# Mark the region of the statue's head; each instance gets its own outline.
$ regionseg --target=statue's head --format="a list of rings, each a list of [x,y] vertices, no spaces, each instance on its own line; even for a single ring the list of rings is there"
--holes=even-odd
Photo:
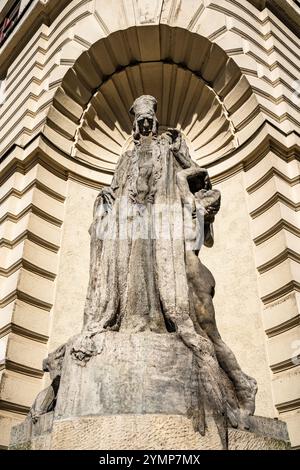
[[[156,136],[158,132],[158,121],[156,116],[157,104],[157,100],[153,96],[149,95],[142,95],[134,101],[133,105],[130,109],[130,113],[134,115],[133,132],[133,136],[135,140],[139,140],[140,136],[147,136],[151,134]]]

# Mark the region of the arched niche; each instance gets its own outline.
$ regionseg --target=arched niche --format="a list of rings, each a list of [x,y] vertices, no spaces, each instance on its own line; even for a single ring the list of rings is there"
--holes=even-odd
[[[134,99],[142,94],[153,94],[158,100],[158,120],[163,127],[178,127],[183,131],[190,145],[193,157],[200,162],[204,157],[210,161],[216,161],[227,156],[244,141],[245,132],[239,134],[259,112],[258,103],[253,112],[253,103],[255,99],[249,84],[234,61],[217,45],[212,43],[208,39],[184,29],[171,27],[166,25],[154,25],[142,27],[134,27],[113,33],[107,37],[98,41],[80,56],[66,74],[55,96],[49,113],[44,131],[47,137],[56,140],[56,145],[75,159],[106,172],[113,172],[115,165],[122,150],[130,142],[131,123],[128,111]],[[151,48],[151,39],[154,35],[159,36],[159,47]],[[246,120],[248,103],[250,118]]]

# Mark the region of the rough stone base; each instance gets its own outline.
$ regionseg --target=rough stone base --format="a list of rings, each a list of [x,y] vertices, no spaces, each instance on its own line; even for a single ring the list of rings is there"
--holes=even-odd
[[[52,449],[86,449],[109,450],[117,449],[124,450],[153,450],[176,449],[180,450],[189,449],[207,449],[211,448],[218,449],[222,448],[219,436],[216,428],[211,425],[204,438],[200,434],[194,432],[191,422],[188,418],[182,416],[154,415],[125,415],[121,416],[112,416],[92,417],[63,421],[55,423],[53,430],[51,446]]]
[[[11,449],[45,449],[150,450],[188,450],[223,449],[214,420],[204,403],[207,429],[204,437],[194,431],[192,421],[188,418],[198,405],[198,371],[191,350],[186,347],[176,334],[159,334],[148,332],[134,334],[114,332],[107,332],[95,337],[98,354],[92,357],[85,365],[76,363],[70,353],[73,343],[73,338],[67,344],[55,411],[41,416],[35,424],[29,418],[21,424],[13,428],[11,439]],[[229,430],[229,449],[284,449],[288,440],[285,423],[265,418],[250,417],[250,432],[239,430]]]
[[[130,415],[108,416],[93,416],[53,421],[53,413],[47,413],[39,423],[31,426],[27,421],[13,428],[11,449],[54,450],[221,450],[222,446],[216,426],[212,419],[207,419],[207,428],[205,437],[194,431],[191,420],[184,416],[176,415]],[[233,429],[229,429],[229,450],[286,450],[289,446],[287,439],[284,424],[270,419],[254,417],[252,427],[257,429],[253,432]]]
[[[91,358],[85,366],[78,365],[71,356],[70,351],[73,345],[72,340],[68,343],[64,360],[62,374],[55,412],[55,419],[59,420],[94,415],[133,415],[146,414],[187,415],[193,404],[193,398],[197,393],[197,370],[192,351],[186,347],[176,334],[158,334],[151,332],[131,333],[107,332],[94,337],[99,354]]]
[[[50,411],[49,413],[42,415],[36,423],[32,423],[31,419],[27,419],[22,423],[13,427],[11,433],[11,439],[9,449],[12,450],[47,450],[51,448],[51,442],[54,413]]]

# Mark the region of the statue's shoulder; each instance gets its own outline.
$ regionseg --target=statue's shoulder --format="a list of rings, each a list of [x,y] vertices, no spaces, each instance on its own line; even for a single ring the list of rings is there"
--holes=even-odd
[[[132,152],[133,154],[132,150],[126,150],[126,151],[122,153],[120,157],[119,162],[122,162],[127,160],[132,157]]]
[[[125,174],[129,171],[132,154],[132,150],[127,150],[121,154],[119,159],[117,163],[113,179],[111,185],[112,188],[115,188],[119,186],[119,181],[121,177],[122,179],[125,172]]]
[[[130,159],[132,155],[132,151],[131,150],[127,150],[121,154],[118,161],[116,166],[116,170],[123,168]]]
[[[159,134],[157,141],[158,139],[158,142],[165,145],[168,144],[168,145],[171,144],[170,138],[167,133],[168,132],[165,132],[160,135]]]

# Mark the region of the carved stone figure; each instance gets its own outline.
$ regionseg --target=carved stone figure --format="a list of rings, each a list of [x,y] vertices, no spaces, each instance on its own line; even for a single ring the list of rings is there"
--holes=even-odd
[[[211,273],[199,260],[200,245],[213,246],[213,223],[220,206],[220,192],[212,189],[207,170],[198,166],[191,158],[184,137],[178,129],[169,129],[159,136],[156,114],[156,98],[147,95],[136,99],[130,111],[134,115],[133,132],[133,149],[124,153],[121,157],[110,187],[102,189],[96,200],[94,208],[94,219],[90,230],[91,238],[91,258],[90,279],[85,309],[83,332],[73,347],[72,352],[75,361],[83,366],[92,356],[100,353],[95,342],[95,337],[106,331],[128,331],[136,333],[149,330],[156,333],[177,332],[184,344],[193,351],[198,364],[200,388],[204,391],[220,430],[224,428],[224,421],[228,417],[234,427],[242,420],[247,428],[246,416],[254,413],[255,405],[256,381],[242,372],[234,355],[221,338],[216,325],[213,301],[215,282]],[[201,411],[197,414],[196,427],[203,431],[205,422],[198,417],[203,415]]]
[[[102,188],[95,202],[91,229],[90,277],[84,313],[84,324],[81,332],[48,356],[43,365],[44,370],[50,372],[51,384],[39,393],[25,421],[12,429],[11,448],[84,449],[144,448],[150,444],[154,448],[186,448],[200,449],[239,448],[260,448],[286,448],[287,434],[283,423],[251,416],[255,409],[256,381],[242,371],[233,353],[222,339],[217,327],[213,303],[215,284],[212,274],[201,261],[201,246],[213,247],[214,241],[213,224],[221,203],[221,193],[212,187],[208,172],[192,160],[184,137],[178,129],[169,129],[159,135],[156,114],[157,101],[154,97],[146,95],[136,99],[130,111],[134,117],[132,148],[121,155],[110,187]],[[275,437],[275,442],[268,441],[268,435]],[[251,431],[245,441],[245,429]]]
[[[33,423],[37,422],[40,416],[54,410],[56,402],[57,395],[59,387],[62,369],[63,360],[65,353],[65,345],[61,346],[53,352],[49,354],[47,358],[43,362],[43,372],[49,372],[50,376],[51,384],[40,392],[37,396],[27,416],[27,419],[31,419]]]

